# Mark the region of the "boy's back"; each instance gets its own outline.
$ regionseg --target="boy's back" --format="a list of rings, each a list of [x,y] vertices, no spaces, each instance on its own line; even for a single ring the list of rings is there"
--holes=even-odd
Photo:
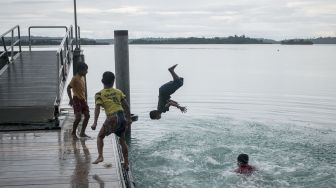
[[[236,173],[245,174],[249,174],[255,171],[256,169],[255,167],[247,164],[243,164],[245,165],[240,165],[235,171]]]
[[[109,114],[120,111],[123,111],[121,100],[125,98],[126,96],[119,90],[112,87],[110,88],[105,88],[98,92],[95,96],[96,103],[97,105],[101,105],[105,110],[106,114]]]

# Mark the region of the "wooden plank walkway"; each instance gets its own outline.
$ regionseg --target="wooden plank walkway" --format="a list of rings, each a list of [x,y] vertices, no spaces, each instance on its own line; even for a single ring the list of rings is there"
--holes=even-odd
[[[92,124],[93,118],[91,118],[86,133],[92,138],[86,139],[73,140],[71,134],[72,125],[74,117],[71,109],[63,121],[61,130],[27,132],[29,131],[4,132],[0,132],[0,188],[19,187],[31,188],[68,187],[84,188],[89,187],[114,187],[116,188],[125,187],[125,183],[122,177],[121,166],[117,149],[116,138],[114,135],[104,138],[104,162],[96,165],[90,163],[98,157],[96,141],[98,130],[92,131],[89,126]],[[102,113],[97,127],[99,130],[105,118]]]
[[[56,51],[24,51],[16,58],[0,76],[0,123],[23,122],[21,123],[30,122],[28,123],[37,122],[46,122],[50,119],[54,119],[54,105],[56,98],[58,86],[57,85],[57,60]]]

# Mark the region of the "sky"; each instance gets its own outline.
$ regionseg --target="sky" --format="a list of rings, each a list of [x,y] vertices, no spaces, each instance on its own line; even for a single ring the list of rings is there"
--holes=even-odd
[[[294,38],[309,38],[330,36],[336,38],[336,0],[77,0],[77,22],[81,29],[81,37],[101,39],[106,38],[113,38],[114,30],[129,30],[129,38],[158,37],[225,37],[235,35],[243,35],[255,38],[265,38],[279,40]],[[0,35],[15,25],[20,25],[22,35],[28,35],[28,27],[36,25],[42,26],[53,25],[74,25],[74,0],[0,0]],[[58,29],[33,29],[32,35],[46,36],[55,35],[62,35],[63,30]]]

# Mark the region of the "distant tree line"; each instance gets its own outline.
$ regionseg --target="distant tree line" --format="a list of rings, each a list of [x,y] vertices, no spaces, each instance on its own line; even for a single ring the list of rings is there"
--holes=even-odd
[[[235,36],[224,37],[204,38],[193,37],[185,38],[151,38],[145,39],[147,38],[139,39],[134,39],[130,41],[130,44],[262,44],[266,43],[263,40],[246,37],[244,36],[246,35],[239,36],[235,35]]]
[[[281,44],[294,45],[294,44],[307,45],[311,45],[314,43],[310,40],[304,39],[291,39],[289,40],[285,40],[281,41]]]
[[[224,37],[219,37],[207,38],[203,37],[173,38],[147,38],[133,39],[129,39],[129,44],[280,44],[336,44],[336,37],[323,37],[308,39],[291,39],[287,40],[277,41],[271,39],[267,39],[261,38],[259,39],[247,37],[244,35],[239,36],[235,35],[234,36]],[[39,37],[33,36],[31,39],[31,45],[59,45],[62,39],[58,37]],[[113,44],[113,39],[95,39],[81,38],[80,41],[81,45],[108,45]],[[23,36],[21,39],[21,45],[25,46],[29,45],[29,41],[27,36]],[[5,40],[6,46],[9,46],[11,43],[9,36]],[[0,45],[2,45],[2,40],[0,40]]]
[[[311,39],[310,40],[315,44],[336,44],[336,37],[317,37],[319,38]]]

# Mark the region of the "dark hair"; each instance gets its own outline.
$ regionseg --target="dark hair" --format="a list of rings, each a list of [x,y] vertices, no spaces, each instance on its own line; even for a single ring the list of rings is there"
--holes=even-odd
[[[250,157],[246,154],[240,154],[237,159],[237,161],[243,164],[248,164],[249,158]]]
[[[78,72],[88,70],[88,65],[85,63],[79,63],[77,66],[77,70]]]
[[[102,83],[105,85],[113,86],[115,78],[115,77],[114,73],[110,72],[111,71],[107,71],[103,73],[102,79]]]
[[[152,110],[152,112],[151,110],[149,114],[151,119],[157,119],[157,114],[158,116],[159,112],[158,110]]]

